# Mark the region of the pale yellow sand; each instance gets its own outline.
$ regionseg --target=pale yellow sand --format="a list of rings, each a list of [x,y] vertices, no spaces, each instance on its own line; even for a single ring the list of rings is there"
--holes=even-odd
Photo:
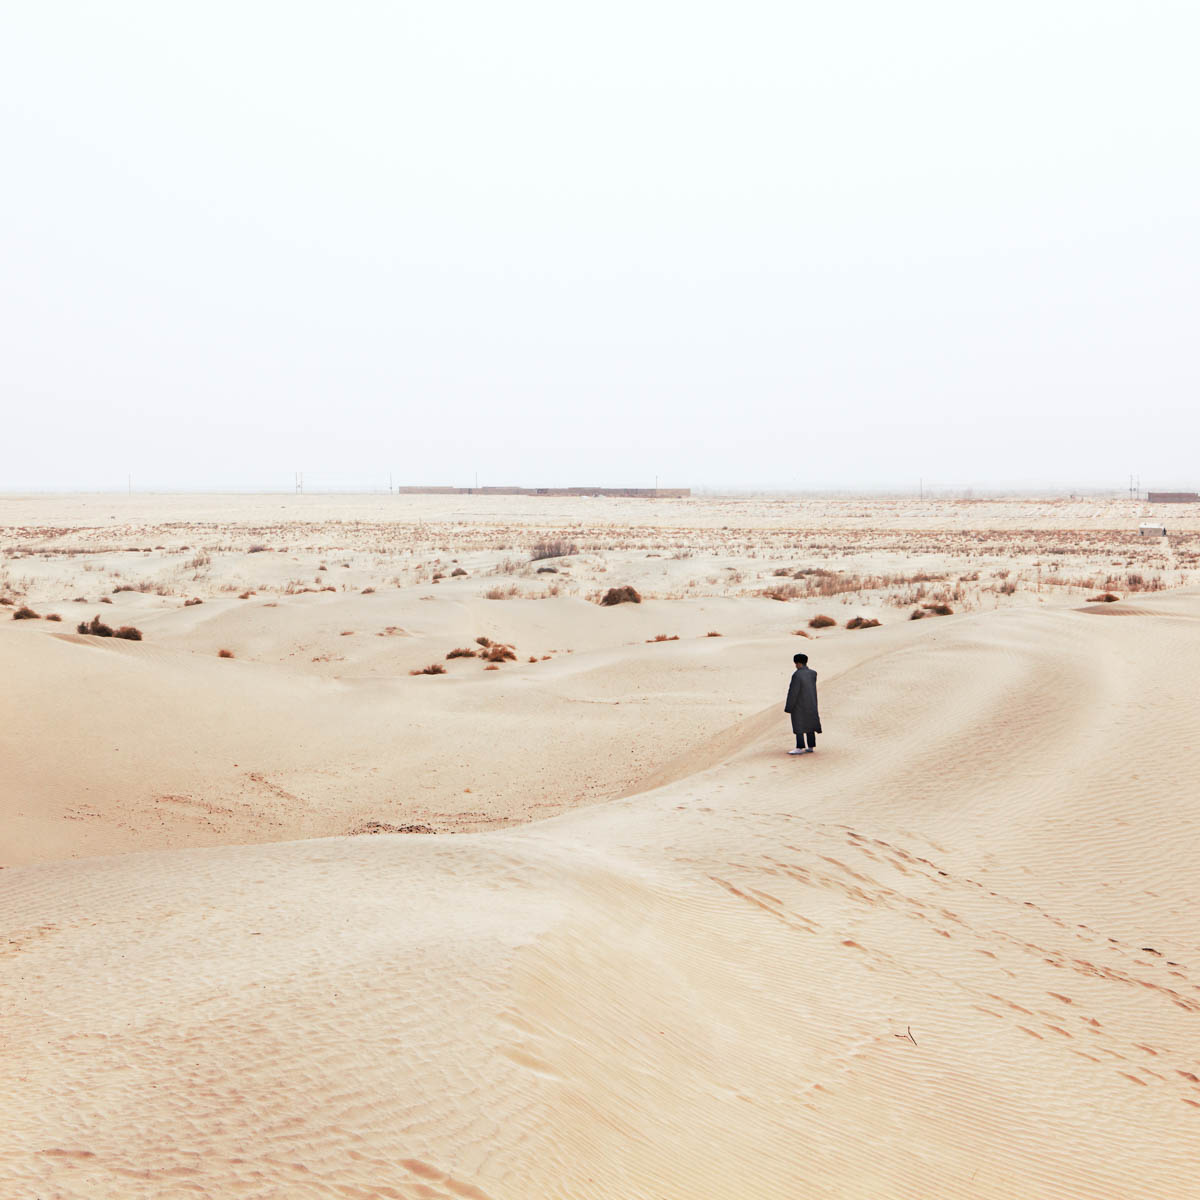
[[[413,586],[388,597],[380,623],[411,606],[412,637],[373,638],[385,656],[408,641],[420,662],[484,621],[540,659],[485,674],[476,659],[451,663],[448,677],[408,677],[408,662],[363,659],[348,677],[286,662],[285,641],[334,644],[306,622],[328,605],[334,627],[384,595],[281,596],[277,610],[210,594],[201,607],[138,592],[96,612],[140,615],[143,643],[101,642],[2,617],[5,868],[1,873],[0,1175],[6,1196],[54,1197],[1164,1197],[1192,1195],[1200,1129],[1200,936],[1195,681],[1200,671],[1200,595],[1189,586],[1099,607],[1079,593],[1023,591],[950,618],[911,622],[881,601],[881,629],[827,632],[807,643],[786,634],[826,603],[711,594],[604,611],[578,597],[492,602]],[[815,656],[827,733],[816,755],[790,759],[781,691],[797,644]],[[484,829],[452,836],[382,835],[257,844],[415,817],[435,827]],[[196,620],[248,625],[238,659],[219,661]],[[141,847],[182,847],[103,857],[70,856]]]

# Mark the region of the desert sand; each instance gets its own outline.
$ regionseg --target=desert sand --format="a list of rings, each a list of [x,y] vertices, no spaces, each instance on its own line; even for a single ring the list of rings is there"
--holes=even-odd
[[[1136,534],[1152,510],[1130,501],[710,498],[670,501],[486,497],[0,496],[0,870],[0,1195],[16,1197],[661,1198],[708,1197],[1193,1197],[1200,1151],[1200,792],[1194,749],[1200,729],[1200,509],[1172,506],[1167,540]],[[815,755],[795,757],[782,699],[796,650],[819,671],[824,732]],[[480,639],[514,648],[501,662],[445,655]],[[95,617],[141,641],[76,633]],[[597,604],[616,586],[636,587],[641,604]],[[534,558],[543,541],[574,553]]]

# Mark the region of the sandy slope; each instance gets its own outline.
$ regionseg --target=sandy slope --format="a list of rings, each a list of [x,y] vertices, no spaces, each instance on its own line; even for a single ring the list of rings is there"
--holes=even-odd
[[[8,1195],[27,1197],[704,1197],[1183,1197],[1194,1194],[1200,1135],[1200,945],[1195,680],[1200,669],[1200,597],[1157,596],[1122,616],[1074,610],[983,613],[821,641],[822,707],[827,733],[816,756],[789,759],[779,704],[726,723],[732,732],[659,772],[660,788],[518,828],[452,837],[385,836],[158,852],[8,868],[0,873],[0,906],[8,929],[0,1004],[5,1012],[0,1170]],[[38,636],[36,670],[53,672],[80,652],[109,680],[140,668],[142,647],[96,650]],[[315,680],[304,740],[338,718]],[[257,666],[247,688],[295,687]]]

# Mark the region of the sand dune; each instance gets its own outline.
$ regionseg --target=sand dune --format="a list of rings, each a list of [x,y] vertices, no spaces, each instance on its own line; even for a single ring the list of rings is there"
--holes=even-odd
[[[470,802],[503,810],[520,756],[545,748],[556,788],[575,769],[626,796],[518,827],[449,837],[387,835],[160,851],[18,866],[0,872],[7,937],[2,989],[6,1078],[0,1168],[12,1196],[465,1197],[1180,1197],[1192,1194],[1200,1124],[1200,864],[1194,766],[1200,595],[1157,594],[1152,610],[1103,621],[1084,606],[991,612],[824,638],[818,643],[826,735],[816,756],[789,759],[780,702],[749,704],[751,690],[774,698],[785,639],[736,647],[752,687],[706,707],[681,703],[676,729],[648,735],[640,784],[605,765],[639,723],[602,727],[582,695],[633,697],[641,677],[662,680],[661,651],[680,653],[676,693],[703,691],[703,667],[731,663],[724,639],[559,657],[551,695],[522,710],[522,677],[472,678],[428,701],[445,723],[502,722],[506,739],[535,731]],[[290,762],[328,757],[337,782],[308,805],[318,811],[354,787],[338,739],[358,738],[365,763],[384,759],[392,691],[425,680],[299,680],[275,666],[194,658],[182,663],[193,725],[154,682],[163,648],[83,645],[49,636],[6,637],[5,653],[31,694],[43,680],[70,703],[54,730],[63,764],[41,801],[96,755],[96,727],[119,713],[123,755],[151,736],[189,787],[185,747],[199,743],[283,779],[279,743],[288,732]],[[137,794],[138,763],[103,767],[95,787]],[[557,758],[555,712],[567,704],[578,734]],[[28,743],[51,716],[7,711]],[[669,721],[669,687],[644,711]],[[476,699],[485,683],[506,687],[501,704]],[[17,781],[37,792],[46,760]],[[226,669],[242,672],[233,701]]]

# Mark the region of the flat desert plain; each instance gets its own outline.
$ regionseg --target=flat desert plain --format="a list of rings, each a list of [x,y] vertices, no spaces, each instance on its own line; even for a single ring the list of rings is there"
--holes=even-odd
[[[1200,1195],[1200,590],[1200,508],[1106,500],[639,499],[253,495],[0,497],[0,1194],[7,1198],[286,1198],[498,1200],[537,1198],[1179,1198]],[[795,651],[819,672],[823,732],[816,755],[795,756],[783,702]],[[1166,539],[1137,533],[1152,515],[1167,522]],[[608,590],[630,588],[641,601],[603,605]]]

